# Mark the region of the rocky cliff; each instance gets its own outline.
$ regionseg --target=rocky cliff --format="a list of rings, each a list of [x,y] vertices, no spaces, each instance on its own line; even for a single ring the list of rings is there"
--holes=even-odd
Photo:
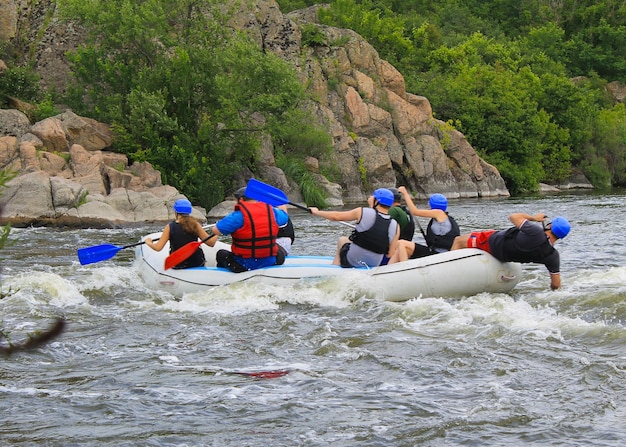
[[[363,201],[373,188],[404,184],[422,198],[436,192],[445,193],[449,198],[470,197],[509,196],[508,191],[496,168],[480,159],[463,135],[433,117],[428,98],[407,92],[402,75],[390,64],[380,58],[374,48],[353,31],[323,26],[316,23],[316,7],[283,15],[274,0],[258,0],[232,18],[234,27],[247,30],[265,51],[270,51],[290,62],[297,70],[304,84],[308,86],[314,99],[311,105],[332,136],[334,149],[333,162],[340,172],[339,184],[332,184],[317,173],[320,184],[325,186],[331,196],[330,204]],[[64,52],[77,46],[82,38],[81,30],[58,20],[55,13],[55,1],[47,0],[33,3],[23,0],[0,0],[0,36],[11,40],[29,39],[36,65],[44,83],[61,91],[65,90],[69,70]],[[274,165],[271,140],[264,145],[259,177],[297,196],[282,172]],[[327,44],[311,48],[302,45],[301,26],[306,23],[315,24],[326,37]],[[23,135],[13,135],[14,141],[5,140],[4,144],[20,154],[25,146],[33,153]],[[81,182],[89,196],[102,195],[102,187]],[[35,148],[39,158],[55,158],[42,152],[54,153],[58,148],[50,149],[43,144]],[[20,167],[19,174],[32,176],[37,172],[51,173],[45,170],[37,171],[32,162],[27,169]],[[111,173],[110,166],[103,160],[98,172]],[[10,216],[13,199],[8,201],[4,216]],[[140,214],[126,217],[131,222],[146,217]],[[71,158],[76,150],[72,143],[68,149]],[[310,160],[311,169],[319,164],[317,160]],[[116,189],[133,190],[122,184]]]

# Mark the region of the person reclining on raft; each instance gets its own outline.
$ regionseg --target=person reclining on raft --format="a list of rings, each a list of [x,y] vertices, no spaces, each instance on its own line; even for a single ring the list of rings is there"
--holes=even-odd
[[[287,212],[271,205],[251,199],[245,196],[246,187],[241,187],[234,194],[237,201],[234,211],[216,223],[211,232],[217,235],[231,235],[232,239],[231,251],[223,249],[218,250],[216,256],[217,266],[226,268],[235,273],[258,269],[274,265],[280,265],[284,263],[285,255],[283,250],[279,250],[279,246],[276,241],[280,226],[287,225],[289,218]],[[212,238],[206,243],[214,247],[216,238]]]
[[[197,241],[201,239],[203,240],[209,236],[199,221],[191,216],[192,210],[192,205],[190,201],[186,199],[178,199],[173,206],[176,216],[175,220],[167,224],[164,228],[161,237],[156,243],[150,238],[146,238],[145,242],[147,246],[156,251],[161,251],[167,242],[170,241],[170,254],[189,243]],[[183,269],[203,266],[205,263],[204,253],[200,247],[190,257],[173,267],[175,269]],[[206,244],[211,246],[211,242],[207,241]]]
[[[503,262],[538,263],[545,265],[550,274],[552,291],[561,287],[560,271],[560,254],[553,246],[556,241],[567,236],[571,228],[570,223],[563,217],[557,217],[543,227],[532,223],[529,221],[544,222],[546,218],[545,213],[539,213],[533,216],[522,213],[513,213],[508,217],[514,226],[506,230],[494,231],[496,230],[478,231],[456,237],[451,250],[466,248],[477,248],[489,252],[497,259]]]
[[[460,230],[458,225],[454,218],[448,214],[447,210],[448,204],[447,198],[441,194],[434,194],[430,196],[429,201],[430,209],[420,209],[415,206],[410,195],[403,185],[397,189],[403,196],[412,215],[419,217],[426,217],[430,218],[424,238],[428,245],[426,246],[410,241],[399,240],[398,248],[391,258],[389,264],[405,261],[409,259],[414,259],[448,251],[449,251],[456,237],[460,235]]]
[[[387,189],[381,188],[376,190],[368,199],[369,208],[361,207],[346,211],[323,211],[313,207],[309,208],[311,214],[335,221],[357,221],[354,231],[350,237],[342,236],[338,239],[336,255],[332,263],[347,268],[364,266],[373,267],[386,264],[389,258],[396,248],[399,237],[399,227],[397,222],[389,216],[388,212],[393,203],[393,193]]]

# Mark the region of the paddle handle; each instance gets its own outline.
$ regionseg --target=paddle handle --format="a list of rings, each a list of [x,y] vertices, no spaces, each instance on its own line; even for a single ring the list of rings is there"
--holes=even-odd
[[[310,213],[310,214],[312,213],[310,208],[306,207],[307,206],[300,205],[296,203],[290,202],[288,202],[288,204],[300,209],[304,210]]]

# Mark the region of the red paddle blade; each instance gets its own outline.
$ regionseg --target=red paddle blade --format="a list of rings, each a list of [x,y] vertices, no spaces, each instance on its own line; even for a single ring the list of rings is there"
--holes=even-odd
[[[274,370],[272,371],[246,372],[235,372],[235,374],[244,375],[250,377],[258,378],[263,379],[267,379],[278,378],[286,375],[290,372],[287,370]]]
[[[164,266],[165,270],[172,268],[184,261],[194,254],[198,248],[203,242],[201,240],[196,242],[191,242],[185,245],[179,249],[169,255],[165,260]]]
[[[217,234],[210,234],[209,236],[201,241],[197,241],[191,242],[185,245],[179,249],[170,254],[165,260],[164,269],[167,270],[181,263],[194,254],[198,247],[216,235]]]

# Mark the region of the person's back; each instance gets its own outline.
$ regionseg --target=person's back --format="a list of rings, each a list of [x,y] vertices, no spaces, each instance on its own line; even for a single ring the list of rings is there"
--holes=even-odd
[[[207,245],[211,245],[208,241],[208,234],[202,227],[198,220],[191,216],[192,210],[192,205],[190,201],[186,199],[177,199],[173,206],[176,216],[175,220],[167,224],[164,228],[160,238],[156,243],[151,238],[147,238],[145,242],[147,246],[154,250],[158,251],[162,250],[166,243],[169,242],[169,250],[171,254],[188,244],[192,242],[196,242],[198,238],[207,239]],[[204,253],[200,247],[190,256],[172,268],[179,269],[198,267],[204,265],[205,261]]]
[[[284,256],[277,260],[278,248],[276,240],[278,234],[279,226],[286,224],[288,220],[288,216],[286,212],[265,203],[252,200],[245,196],[245,187],[239,189],[235,194],[237,201],[234,211],[216,223],[212,230],[216,234],[231,235],[232,239],[231,251],[222,249],[217,252],[216,259],[218,267],[224,267],[236,273],[266,267],[284,262]]]
[[[351,220],[357,222],[354,233],[349,237],[342,236],[338,239],[336,252],[333,264],[347,268],[359,266],[366,266],[373,267],[386,264],[389,258],[396,248],[399,238],[399,227],[397,222],[389,216],[388,212],[393,203],[393,193],[386,188],[378,188],[368,199],[369,208],[358,207],[348,211],[322,211],[315,207],[309,208],[311,214],[320,216],[330,220],[339,221]]]
[[[393,239],[398,225],[388,214],[381,213],[372,208],[363,208],[361,220],[357,224],[354,232],[350,239],[352,243],[346,253],[346,259],[350,266],[367,266],[371,267],[380,265],[384,256],[389,251],[389,245]]]

